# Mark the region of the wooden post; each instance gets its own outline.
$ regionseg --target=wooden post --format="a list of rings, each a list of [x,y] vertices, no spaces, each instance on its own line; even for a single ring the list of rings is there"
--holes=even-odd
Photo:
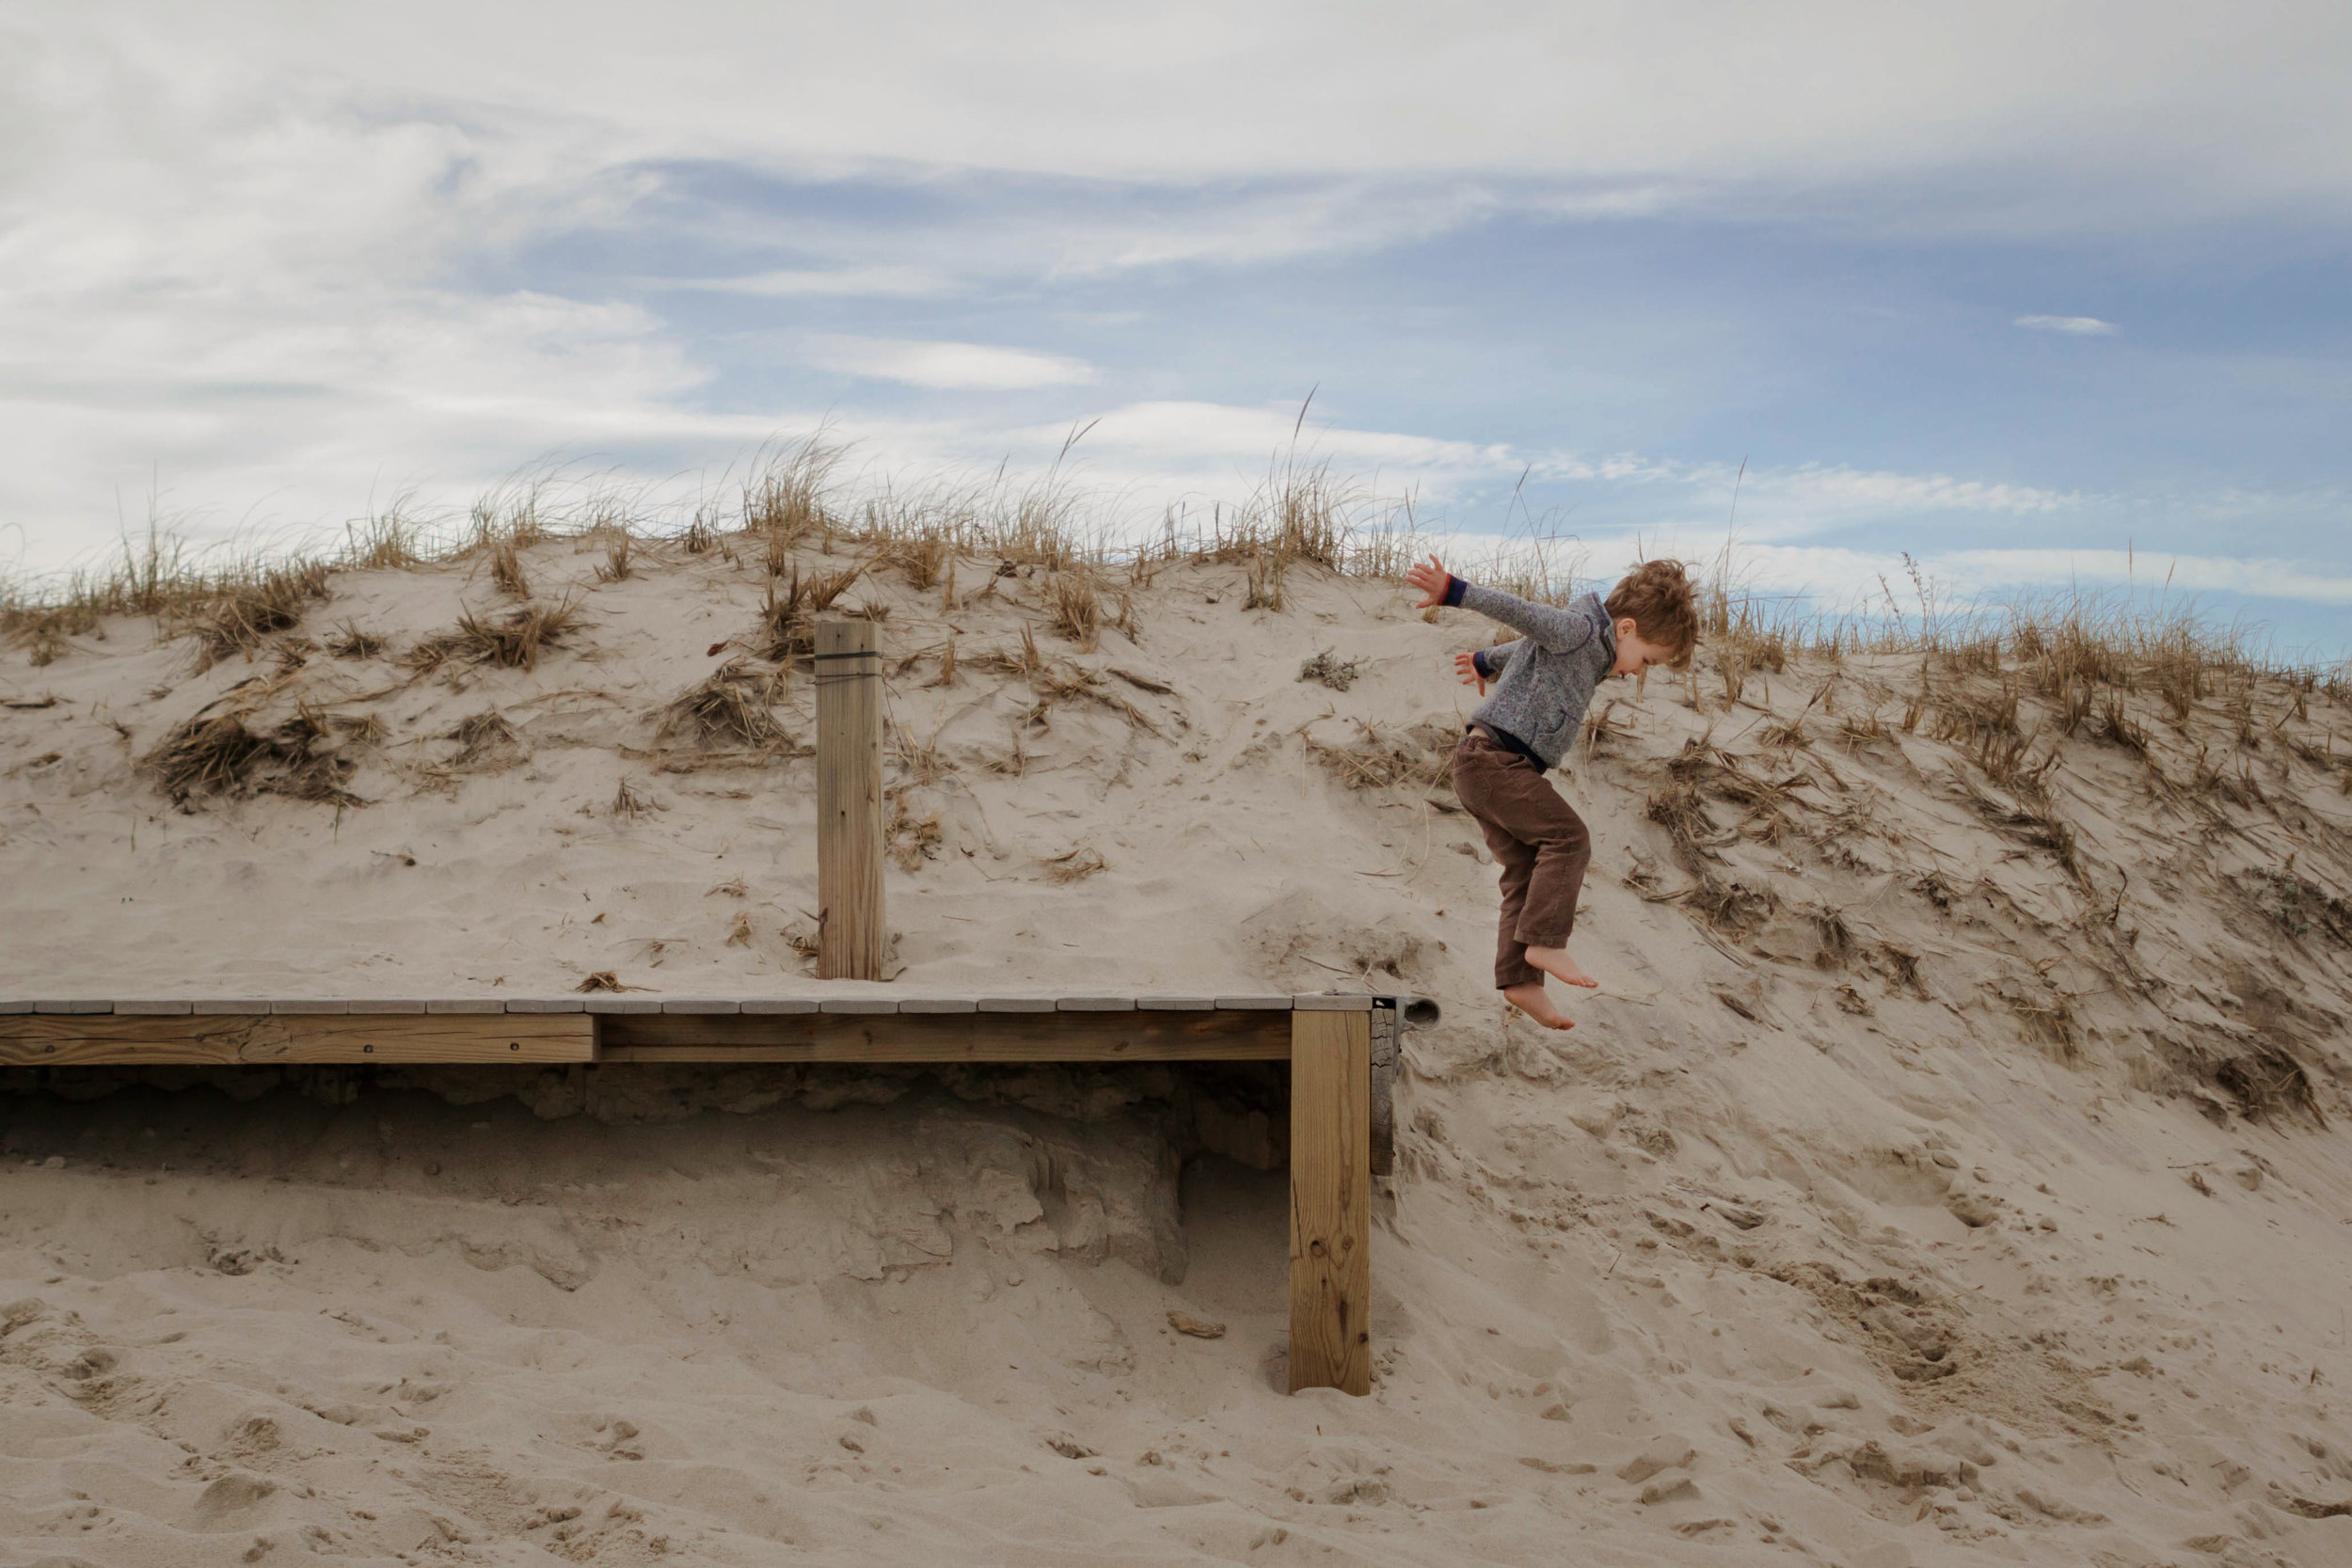
[[[1331,1386],[1352,1395],[1367,1395],[1370,1386],[1369,1286],[1371,1016],[1368,1012],[1303,1010],[1292,1014],[1289,1389]]]
[[[880,661],[875,623],[861,618],[821,621],[816,628],[819,933],[818,977],[881,980],[884,952]]]

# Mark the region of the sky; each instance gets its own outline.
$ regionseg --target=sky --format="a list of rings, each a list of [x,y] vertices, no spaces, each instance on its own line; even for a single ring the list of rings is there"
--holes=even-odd
[[[1131,528],[1242,499],[1292,446],[1432,531],[1556,538],[1603,578],[1642,553],[1731,559],[1749,584],[1838,609],[1911,598],[1906,556],[1951,603],[2079,588],[2170,595],[2308,658],[2352,653],[2352,8],[2337,4],[1379,4],[743,6],[739,4],[17,4],[0,0],[0,571],[25,578],[96,560],[156,513],[199,542],[312,543],[391,501],[449,511],[517,472],[607,476],[670,505],[722,492],[762,450],[822,430],[849,445],[851,485],[1061,473],[1105,523]]]

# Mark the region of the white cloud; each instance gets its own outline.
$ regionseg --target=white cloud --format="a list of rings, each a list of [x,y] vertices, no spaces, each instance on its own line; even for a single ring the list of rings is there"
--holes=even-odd
[[[1791,470],[1759,473],[1756,483],[1761,494],[1786,496],[1800,502],[1849,511],[1865,510],[1873,512],[1964,511],[2015,515],[2058,512],[2075,504],[2079,498],[2036,487],[1954,478],[1947,475],[1912,475],[1806,464]]]
[[[650,415],[690,394],[705,377],[649,313],[633,305],[461,283],[457,259],[605,212],[622,197],[584,177],[606,161],[597,148],[541,137],[516,157],[497,130],[365,113],[318,93],[258,99],[234,85],[0,33],[0,98],[38,131],[0,147],[0,395],[19,458],[0,473],[0,515],[21,531],[20,566],[44,571],[114,535],[119,497],[135,520],[151,483],[198,513],[197,532],[276,523],[294,531],[337,522],[360,508],[376,475],[430,472],[479,482],[550,447],[592,434],[611,410]]]
[[[810,339],[801,357],[811,366],[854,376],[889,380],[933,389],[1011,390],[1087,384],[1095,378],[1095,369],[1081,359],[1022,349],[951,341],[933,341],[833,335]]]
[[[1326,456],[1342,465],[1480,469],[1516,472],[1518,462],[1508,447],[1444,440],[1404,434],[1330,426],[1311,419],[1312,408],[1272,406],[1248,407],[1200,402],[1166,401],[1131,404],[1103,413],[1088,439],[1089,451],[1110,448],[1150,459],[1221,458],[1261,468],[1276,454],[1295,445],[1311,461]],[[1033,441],[1059,433],[1057,429],[1025,432]]]
[[[1183,193],[1157,214],[1147,209],[1133,215],[1083,206],[1041,227],[1026,222],[1004,238],[1006,253],[1034,256],[1043,277],[1056,279],[1098,277],[1136,269],[1193,262],[1232,266],[1270,263],[1304,256],[1365,251],[1413,242],[1466,226],[1530,201],[1471,182],[1422,182],[1348,180],[1327,183],[1283,183],[1271,188]]]
[[[1509,484],[1525,472],[1533,483],[1617,490],[1643,487],[1678,494],[1666,503],[1677,514],[1710,515],[1724,521],[1688,530],[1693,538],[1719,538],[1738,483],[1738,533],[1753,543],[1832,531],[1865,522],[1932,513],[2008,517],[2062,514],[2081,510],[2092,498],[2014,483],[1809,464],[1782,469],[1750,468],[1741,480],[1730,464],[1691,465],[1628,452],[1592,457],[1333,424],[1294,405],[1244,406],[1186,400],[1126,404],[1101,414],[1084,445],[1089,457],[1139,472],[1151,467],[1200,465],[1248,480],[1294,446],[1308,462],[1328,459],[1337,470],[1376,476],[1387,489],[1417,488],[1439,500],[1475,485]],[[1059,425],[1019,431],[1016,443],[1051,449],[1068,431]]]
[[[1615,204],[1472,179],[1340,179],[1115,185],[994,171],[919,171],[893,166],[834,187],[792,186],[788,198],[709,200],[697,191],[683,210],[663,212],[664,241],[682,249],[789,257],[793,266],[747,276],[639,280],[648,287],[796,295],[867,293],[914,297],[968,293],[975,283],[1011,281],[1023,287],[1107,278],[1140,269],[1193,264],[1249,267],[1310,256],[1353,254],[1428,239],[1512,211],[1623,216],[1629,211]],[[644,220],[629,214],[615,229],[633,239]]]
[[[1933,474],[1912,474],[1807,463],[1784,469],[1752,469],[1738,485],[1737,533],[1751,543],[1790,540],[1863,526],[1931,516],[2005,518],[2055,515],[2082,510],[2092,498],[2032,486]],[[1725,466],[1712,465],[1675,475],[1703,491],[1729,525],[1735,476]]]
[[[857,297],[924,298],[948,293],[956,287],[951,280],[929,269],[904,265],[874,264],[826,269],[777,270],[734,277],[644,279],[643,284],[650,289],[720,293],[769,298]]]
[[[51,35],[98,37],[193,75],[251,66],[294,81],[364,82],[389,97],[467,102],[573,119],[588,113],[653,157],[746,158],[833,171],[889,162],[1178,182],[1279,175],[1404,177],[1462,174],[1692,185],[1901,180],[1962,167],[2074,172],[2106,186],[2137,185],[2148,211],[2179,214],[2282,198],[2342,205],[2352,182],[2352,119],[2337,77],[2352,40],[2352,14],[2330,0],[2286,0],[2265,8],[2260,25],[2223,24],[2189,0],[1986,0],[1963,8],[1890,7],[1851,0],[1707,8],[1700,20],[1635,0],[1473,0],[1445,8],[1367,0],[1336,27],[1325,8],[1216,0],[1178,8],[1110,8],[1041,0],[976,9],[952,0],[876,0],[851,8],[745,8],[732,0],[677,0],[659,9],[545,0],[412,0],[402,8],[320,6],[292,16],[273,0],[226,0],[198,8],[158,0],[93,0],[40,20]]]
[[[2176,594],[2216,593],[2335,605],[2352,605],[2352,577],[2333,575],[2312,564],[2270,558],[2235,558],[2093,548],[1954,551],[1935,558],[1959,579],[1992,584],[2021,582],[2052,585],[2074,582]]]
[[[2112,336],[2120,330],[2115,325],[2094,317],[2030,314],[2017,317],[2012,324],[2020,328],[2077,336]]]
[[[2073,590],[2185,600],[2198,594],[2217,594],[2315,605],[2352,605],[2352,578],[2315,569],[2309,563],[2266,558],[2243,559],[2096,548],[2033,548],[1991,550],[1925,550],[1913,557],[1940,606],[1960,611],[2016,594]],[[1736,546],[1729,564],[1732,578],[1755,591],[1802,597],[1829,609],[1884,611],[1886,585],[1894,585],[1897,605],[1908,615],[1918,610],[1902,553],[1888,550],[1768,544]],[[1594,548],[1595,560],[1613,571],[1630,563],[1632,550],[1626,545],[1607,541]],[[1713,550],[1687,551],[1712,566],[1721,557]],[[1652,541],[1650,553],[1677,553]]]

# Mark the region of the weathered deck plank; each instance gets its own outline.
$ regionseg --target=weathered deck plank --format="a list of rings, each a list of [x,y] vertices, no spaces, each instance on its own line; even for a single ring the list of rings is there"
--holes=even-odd
[[[8,1015],[0,1018],[0,1065],[24,1066],[489,1063],[493,1062],[587,1062],[596,1058],[595,1022],[585,1014],[402,1016],[264,1013],[145,1016]]]
[[[1248,1012],[899,1013],[883,1014],[822,1013],[776,1016],[617,1015],[602,1018],[600,1061],[733,1062],[1220,1061],[1283,1060],[1290,1056],[1290,1015]]]

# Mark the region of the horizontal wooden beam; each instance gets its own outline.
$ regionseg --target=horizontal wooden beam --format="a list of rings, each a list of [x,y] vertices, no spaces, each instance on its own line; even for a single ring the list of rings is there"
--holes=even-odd
[[[608,1015],[598,1018],[601,1061],[918,1063],[1067,1061],[1073,1062],[1288,1060],[1290,1053],[1290,1012],[1057,1012],[1028,1014],[811,1014],[778,1016]]]
[[[585,1015],[442,1015],[388,1016],[255,1014],[206,1016],[25,1014],[0,1017],[0,1066],[512,1063],[585,1062],[595,1060],[595,1021]]]
[[[0,1015],[141,1016],[546,1014],[580,1013],[791,1016],[803,1014],[931,1014],[1157,1011],[1362,1011],[1384,1006],[1397,1012],[1406,1026],[1435,1024],[1440,1013],[1435,1001],[1422,996],[1362,993],[1251,994],[1110,994],[946,995],[888,989],[845,994],[745,997],[705,997],[608,993],[454,997],[208,997],[140,995],[42,1000],[0,994]]]

